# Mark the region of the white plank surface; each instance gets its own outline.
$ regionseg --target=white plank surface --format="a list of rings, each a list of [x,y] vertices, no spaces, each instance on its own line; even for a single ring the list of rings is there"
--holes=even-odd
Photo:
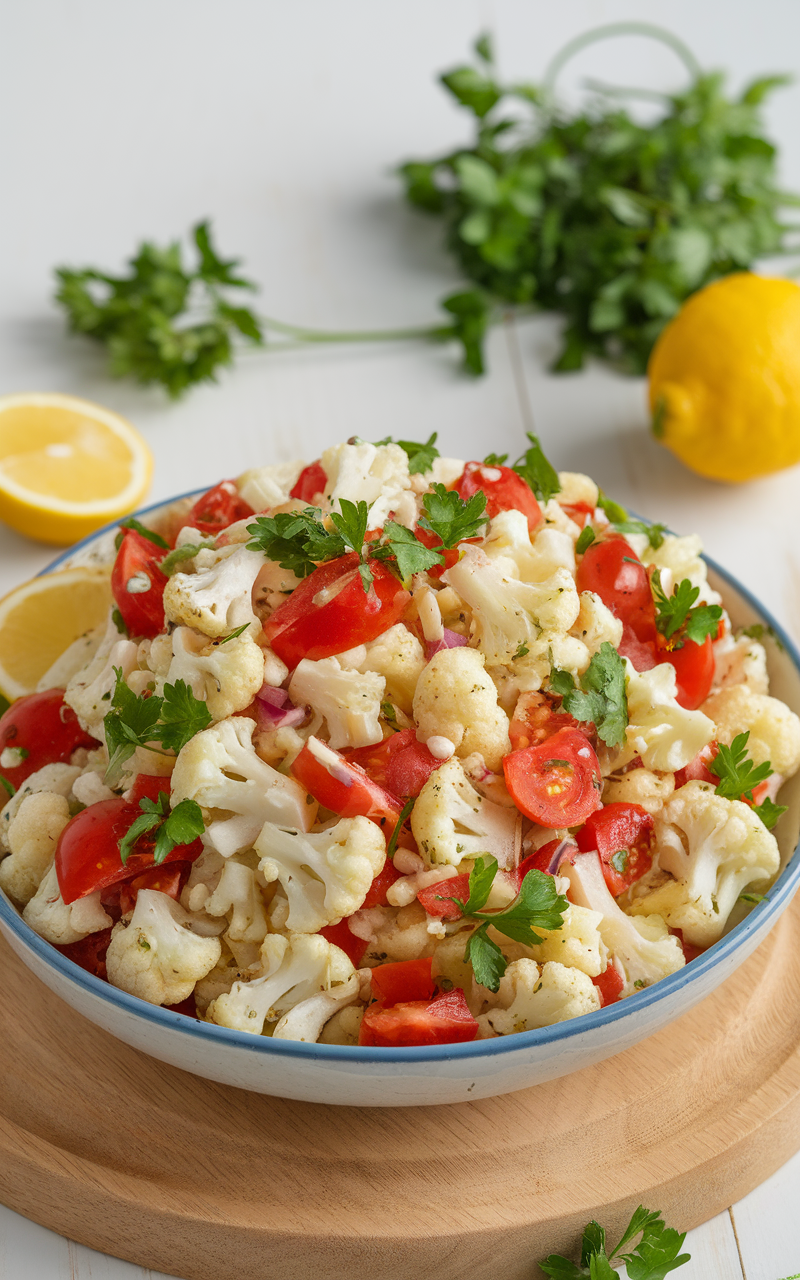
[[[768,70],[799,70],[800,10],[795,0],[729,0],[722,12],[711,0],[578,0],[549,7],[523,0],[405,0],[402,6],[366,0],[241,1],[223,6],[213,0],[139,0],[135,7],[94,0],[30,0],[0,11],[3,200],[0,215],[4,254],[0,317],[0,392],[58,388],[104,402],[133,419],[157,455],[154,501],[272,458],[316,455],[325,443],[348,436],[423,435],[438,429],[443,450],[461,456],[521,448],[528,412],[558,466],[590,471],[614,497],[682,531],[699,530],[710,554],[735,571],[800,638],[800,558],[796,540],[797,469],[741,490],[717,487],[687,474],[645,434],[644,386],[597,368],[562,380],[544,372],[557,342],[557,325],[543,317],[519,325],[516,346],[502,329],[490,341],[490,376],[477,384],[458,373],[453,349],[412,346],[248,356],[233,372],[174,407],[156,393],[108,380],[101,355],[82,339],[68,338],[50,300],[54,264],[119,266],[141,238],[171,239],[203,216],[212,216],[223,251],[244,256],[247,272],[263,283],[262,309],[287,320],[336,327],[408,324],[438,319],[436,300],[459,280],[438,246],[437,224],[404,208],[391,167],[406,157],[436,152],[467,137],[467,121],[435,85],[435,73],[460,61],[478,30],[491,26],[506,75],[536,79],[559,44],[587,26],[633,16],[664,23],[688,40],[705,65],[729,67],[734,86]],[[739,1247],[728,1214],[689,1234],[685,1280],[780,1280],[800,1271],[800,1156],[734,1209]],[[160,1280],[153,1272],[96,1254],[0,1208],[0,1280]],[[581,56],[565,80],[574,89],[582,74],[667,87],[680,84],[680,70],[668,53],[645,41],[624,41]],[[799,87],[777,94],[766,113],[782,149],[784,182],[800,188]],[[0,529],[0,592],[40,570],[54,553]]]

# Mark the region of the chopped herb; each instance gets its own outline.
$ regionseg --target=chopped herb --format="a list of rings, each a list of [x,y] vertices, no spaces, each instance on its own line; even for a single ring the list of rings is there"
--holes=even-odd
[[[754,811],[768,830],[772,830],[781,816],[787,811],[788,806],[777,805],[767,796],[762,803],[754,806]]]
[[[598,496],[598,507],[602,509],[612,524],[623,524],[628,523],[628,513],[625,508],[613,500],[607,497],[601,489]]]
[[[483,465],[494,467],[499,467],[505,464],[509,455],[506,453],[501,455],[491,452],[483,459]]]
[[[649,544],[652,549],[659,549],[663,544],[667,526],[660,523],[649,524],[642,521],[627,519],[616,523],[612,522],[612,527],[616,533],[633,533],[647,536]]]
[[[513,661],[514,660],[521,658],[525,656],[529,653],[529,649],[524,643],[520,643],[513,657]]]
[[[423,513],[419,522],[421,527],[433,533],[441,539],[444,548],[452,549],[460,542],[476,535],[487,522],[485,493],[478,491],[465,502],[454,490],[448,490],[441,484],[436,483],[423,499]]]
[[[593,657],[587,669],[580,678],[580,688],[576,687],[574,679],[567,671],[552,669],[550,677],[550,689],[562,697],[563,708],[581,722],[594,722],[599,736],[608,746],[619,746],[624,740],[628,717],[625,677],[625,661],[610,643],[606,640]]]
[[[737,638],[740,636],[746,636],[761,641],[766,637],[772,639],[782,653],[785,648],[780,638],[772,626],[762,623],[754,623],[747,627],[740,629],[737,633]]]
[[[527,436],[530,446],[514,465],[514,469],[529,486],[538,499],[545,503],[562,490],[558,474],[544,455],[538,437],[528,431]]]
[[[381,703],[381,714],[383,718],[392,725],[396,725],[397,723],[396,709],[391,702],[386,701]]]
[[[575,547],[576,554],[580,555],[584,554],[589,547],[596,540],[596,536],[592,527],[587,524],[582,530],[576,542]]]
[[[112,610],[112,620],[118,632],[126,637],[129,635],[127,627],[122,617],[120,610],[115,606]]]
[[[202,549],[214,549],[216,543],[212,540],[205,540],[200,543],[186,543],[174,548],[161,560],[159,567],[162,573],[169,577],[178,570],[179,565],[195,557]]]
[[[130,529],[135,531],[158,547],[168,551],[170,545],[161,535],[146,526],[134,517],[129,517],[119,522],[119,526],[121,530]],[[120,539],[120,535],[116,536]]]
[[[741,893],[738,900],[757,905],[766,900],[766,895],[755,893]]]
[[[248,630],[251,624],[246,622],[223,638],[219,639],[216,643],[220,645],[224,644],[239,637]]]
[[[425,474],[431,470],[434,460],[440,456],[436,443],[438,433],[434,432],[424,444],[416,442],[400,440],[394,441],[390,435],[375,444],[380,445],[395,443],[406,452],[409,460],[409,474]]]
[[[628,849],[620,849],[614,853],[610,860],[610,864],[619,875],[625,875],[628,869],[629,853]]]
[[[205,828],[200,806],[194,800],[184,799],[170,811],[168,793],[161,791],[157,802],[145,797],[140,800],[139,805],[142,812],[133,822],[119,844],[121,860],[124,865],[136,842],[143,835],[155,832],[153,854],[154,862],[160,865],[176,846],[189,844],[202,835]]]
[[[416,801],[416,797],[411,797],[405,804],[400,813],[395,827],[391,835],[387,844],[387,860],[391,860],[396,850],[397,844],[402,828],[409,817],[414,807]]]
[[[719,605],[703,605],[694,607],[701,590],[685,578],[674,587],[671,596],[667,597],[661,584],[660,573],[656,568],[651,575],[651,586],[656,608],[656,628],[670,642],[669,649],[681,649],[686,638],[701,645],[709,635],[716,635],[723,612]]]
[[[16,793],[16,789],[12,783],[0,773],[0,782],[8,793],[9,798],[13,797]]]

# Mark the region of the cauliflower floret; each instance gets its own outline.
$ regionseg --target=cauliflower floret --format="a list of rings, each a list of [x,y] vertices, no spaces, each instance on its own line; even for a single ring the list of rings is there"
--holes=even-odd
[[[108,709],[108,695],[112,693],[116,685],[115,668],[120,668],[125,678],[138,667],[138,646],[134,641],[121,638],[113,620],[109,619],[106,632],[91,662],[71,679],[65,689],[64,702],[73,708],[82,726],[96,738],[103,740],[102,722]]]
[[[63,763],[49,764],[30,774],[17,790],[14,796],[7,800],[0,813],[0,855],[11,850],[8,837],[9,827],[24,800],[33,793],[50,792],[66,798],[71,794],[73,785],[81,773],[81,766]],[[5,794],[4,789],[0,788],[0,794]]]
[[[419,794],[411,816],[412,831],[426,865],[446,864],[457,865],[464,859],[487,853],[492,853],[502,868],[513,867],[518,815],[514,809],[502,807],[482,798],[467,781],[462,764],[455,756],[446,761],[431,775]]]
[[[364,501],[371,506],[370,517],[370,528],[381,527],[392,511],[396,512],[404,493],[410,489],[408,456],[400,446],[393,444],[378,446],[361,441],[358,445],[340,444],[323,451],[321,464],[328,478],[328,494],[333,508],[338,510],[340,498],[346,498],[353,502]]]
[[[547,638],[568,632],[578,616],[579,602],[574,580],[569,570],[558,567],[544,583],[522,582],[514,576],[515,564],[503,556],[492,562],[480,548],[464,543],[462,559],[442,575],[442,580],[451,586],[473,611],[472,633],[490,666],[509,663],[521,649],[529,648],[541,635]]]
[[[703,704],[702,710],[716,725],[715,737],[728,746],[738,734],[749,730],[747,752],[756,765],[769,761],[774,772],[790,778],[800,766],[800,718],[778,699],[767,695],[754,693],[744,684],[714,692]]]
[[[8,829],[10,855],[0,863],[0,887],[19,905],[25,906],[32,898],[53,861],[58,838],[69,820],[69,806],[64,796],[42,791],[26,796]]]
[[[633,904],[632,911],[647,916],[657,912],[674,928],[680,928],[686,940],[696,946],[708,947],[721,937],[730,914],[740,895],[751,883],[770,880],[779,870],[780,856],[776,840],[749,806],[738,800],[730,800],[716,794],[710,784],[692,780],[678,790],[655,820],[655,840],[660,868],[675,877],[675,881],[664,884]]]
[[[607,778],[604,783],[603,796],[603,804],[616,803],[633,803],[641,805],[648,813],[656,814],[669,799],[675,788],[674,775],[670,773],[657,774],[645,768],[635,768],[616,778]]]
[[[727,633],[713,644],[714,662],[713,692],[736,685],[745,684],[753,693],[765,695],[769,693],[769,681],[767,669],[766,652],[763,645],[744,634],[735,639],[731,633]]]
[[[561,927],[552,931],[538,930],[544,937],[544,942],[529,947],[530,955],[539,963],[554,962],[572,969],[576,969],[591,977],[596,977],[605,970],[607,961],[607,949],[598,930],[602,917],[596,912],[571,903],[563,915]]]
[[[570,900],[600,914],[599,932],[609,952],[621,966],[625,977],[624,996],[631,995],[633,991],[650,985],[684,966],[685,958],[678,938],[671,934],[663,918],[657,915],[635,918],[624,913],[608,890],[597,853],[591,852],[577,856],[572,864],[564,864],[561,869],[570,882]]]
[[[597,653],[604,642],[610,642],[614,648],[618,648],[622,635],[622,623],[595,593],[584,590],[579,597],[580,607],[578,616],[571,630],[571,634],[583,642],[591,655]]]
[[[230,921],[226,934],[227,939],[234,941],[261,943],[267,932],[267,921],[263,898],[253,869],[233,857],[223,865],[218,882],[213,892],[203,903],[205,912],[214,917],[229,916]]]
[[[277,881],[281,884],[290,905],[285,927],[299,933],[313,933],[350,915],[361,907],[374,878],[384,867],[386,856],[386,841],[379,827],[364,816],[342,820],[323,832],[308,834],[266,822],[254,846],[260,857],[259,870],[268,884]]]
[[[303,461],[295,460],[288,462],[247,470],[238,478],[237,485],[241,497],[258,513],[286,503],[304,465]]]
[[[227,547],[215,554],[215,564],[192,574],[178,572],[169,578],[164,590],[164,610],[168,620],[193,628],[210,637],[220,637],[246,624],[253,624],[253,629],[261,629],[252,607],[252,594],[253,586],[264,564],[264,555],[260,552],[248,550],[246,546],[238,545],[232,550]]]
[[[232,638],[221,644],[212,642],[205,636],[187,627],[177,627],[172,636],[173,657],[164,683],[175,684],[178,679],[184,680],[197,698],[206,701],[209,712],[214,720],[222,720],[249,706],[264,681],[264,657],[261,648],[247,633]]]
[[[422,645],[416,636],[402,623],[398,623],[375,640],[359,648],[364,650],[363,657],[360,652],[355,668],[363,673],[371,672],[383,677],[385,681],[385,696],[407,715],[411,714],[413,698],[418,679],[426,664]]]
[[[490,529],[483,545],[484,552],[493,560],[499,556],[510,558],[516,564],[518,577],[528,582],[544,582],[559,568],[566,568],[574,577],[575,569],[575,557],[573,540],[568,534],[551,527],[544,526],[531,538],[526,514],[512,509],[498,513],[492,520]]]
[[[571,635],[559,635],[531,642],[527,653],[504,667],[493,667],[490,673],[499,691],[501,702],[506,707],[513,706],[520,694],[538,691],[549,677],[553,668],[566,671],[577,681],[579,677],[588,667],[591,659],[590,651],[582,641]]]
[[[662,584],[669,596],[672,587],[687,579],[700,590],[699,601],[710,604],[722,604],[722,597],[708,585],[706,562],[701,558],[702,542],[698,534],[679,536],[666,534],[660,547],[654,549],[647,543],[643,549],[642,556],[644,563],[655,566],[662,571]],[[667,578],[667,572],[671,578],[671,584]]]
[[[318,1036],[317,1043],[326,1044],[337,1044],[354,1046],[358,1045],[364,1009],[360,1004],[351,1004],[346,1005],[334,1014],[327,1022]]]
[[[501,768],[503,756],[510,752],[511,746],[508,734],[509,719],[497,702],[497,689],[484,669],[484,656],[474,648],[456,647],[435,654],[420,675],[413,700],[413,716],[417,724],[417,737],[422,743],[435,736],[447,737],[461,758],[480,751],[489,770],[496,771]]]
[[[24,921],[47,941],[55,945],[67,945],[81,940],[90,934],[109,927],[113,920],[104,910],[100,901],[100,890],[69,905],[63,902],[54,863],[42,879],[36,892],[26,905],[22,913]]]
[[[506,1035],[552,1025],[600,1009],[600,1001],[597,989],[585,973],[556,962],[546,962],[542,968],[532,960],[523,958],[510,963],[503,977],[496,997],[498,1004],[477,1018],[483,1035]]]
[[[399,909],[390,907],[368,908],[371,933],[363,963],[371,967],[386,961],[400,961],[411,960],[432,955],[437,938],[428,931],[429,918],[419,902],[415,901]],[[462,938],[459,944],[463,955],[464,943]]]
[[[344,982],[327,991],[320,992],[303,1000],[282,1016],[278,1022],[273,1033],[273,1039],[285,1039],[314,1043],[318,1041],[325,1025],[334,1014],[359,1000],[361,981],[358,970]]]
[[[626,732],[626,743],[614,759],[613,768],[618,769],[638,755],[646,768],[660,772],[672,772],[686,766],[715,736],[715,725],[704,712],[685,710],[676,700],[677,687],[675,669],[670,663],[661,663],[650,670],[639,673],[626,658],[626,684],[629,722]]]
[[[262,1034],[265,1022],[275,1023],[296,1005],[323,991],[334,989],[341,984],[348,984],[355,975],[354,967],[345,953],[321,936],[292,933],[288,938],[271,933],[265,937],[261,950],[261,973],[248,982],[235,981],[229,993],[221,995],[210,1004],[206,1014],[208,1021],[237,1030]]]
[[[334,748],[366,746],[381,742],[383,735],[379,721],[380,711],[386,683],[384,677],[370,670],[363,674],[357,669],[344,669],[336,656],[316,661],[302,659],[296,668],[289,686],[289,696],[296,705],[310,705],[324,717],[328,726],[330,746]]]
[[[271,821],[307,830],[316,818],[317,804],[309,802],[306,792],[295,780],[279,773],[257,756],[251,740],[255,724],[247,717],[233,717],[196,734],[179,753],[172,776],[171,793],[173,808],[183,799],[193,799],[205,809],[226,811],[236,816],[224,819],[214,819],[207,825],[206,839],[225,857],[251,847],[264,823]]]
[[[221,946],[218,938],[199,935],[192,931],[192,917],[165,893],[140,888],[130,922],[119,922],[113,929],[106,957],[108,979],[111,984],[151,1004],[164,1005],[178,1004],[191,994],[197,981],[207,975],[220,960]]]
[[[563,471],[558,473],[559,482],[561,487],[557,497],[559,504],[566,505],[585,504],[593,509],[597,506],[599,499],[599,490],[595,482],[589,477],[581,473]]]

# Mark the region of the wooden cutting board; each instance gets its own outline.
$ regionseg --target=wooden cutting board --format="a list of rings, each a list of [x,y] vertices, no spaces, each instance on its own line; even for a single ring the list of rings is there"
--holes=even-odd
[[[663,1211],[668,1222],[685,1230],[703,1222],[753,1189],[800,1148],[800,895],[755,955],[715,994],[660,1034],[615,1058],[563,1079],[504,1097],[440,1108],[370,1109],[335,1108],[275,1099],[218,1086],[150,1059],[108,1036],[61,1003],[0,943],[3,972],[3,1034],[0,1049],[0,1198],[13,1209],[83,1244],[188,1280],[377,1280],[464,1280],[532,1280],[535,1258],[574,1249],[585,1221],[595,1216],[615,1234],[640,1202]]]

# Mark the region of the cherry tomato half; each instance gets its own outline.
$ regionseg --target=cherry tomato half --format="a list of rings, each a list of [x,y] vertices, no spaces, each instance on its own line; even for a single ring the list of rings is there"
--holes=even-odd
[[[290,493],[290,497],[297,499],[310,504],[315,498],[324,493],[327,483],[327,476],[319,460],[310,464],[303,469]]]
[[[129,634],[138,637],[153,638],[163,630],[165,623],[163,595],[168,578],[160,571],[159,564],[165,552],[134,529],[125,529],[112,571],[111,588],[115,601]]]
[[[476,493],[483,492],[486,498],[486,511],[490,519],[506,510],[518,510],[526,515],[531,533],[542,524],[543,518],[539,503],[527,483],[511,468],[504,466],[491,466],[475,461],[467,462],[462,474],[452,487],[465,502]]]
[[[518,698],[509,727],[509,735],[513,750],[518,750],[543,742],[563,727],[578,728],[578,723],[569,713],[555,710],[552,702],[543,692],[525,692]],[[587,725],[583,732],[593,726]]]
[[[652,862],[650,852],[654,822],[652,815],[636,803],[612,802],[590,815],[575,837],[580,852],[598,851],[604,877],[610,893],[616,898],[650,869]]]
[[[696,710],[705,700],[710,692],[715,669],[712,638],[708,635],[704,642],[699,644],[689,639],[685,640],[681,648],[661,651],[658,657],[659,663],[668,662],[673,666],[676,672],[677,690],[676,697],[679,704],[689,710]]]
[[[383,1006],[387,1006],[416,1001],[429,1001],[433,998],[435,985],[432,975],[432,960],[430,956],[418,959],[381,964],[372,969],[371,983],[374,996]]]
[[[563,728],[539,745],[512,752],[502,760],[507,787],[518,809],[541,825],[550,828],[569,827],[583,821],[602,804],[600,797],[602,782],[599,763],[595,752],[582,731],[570,728]]]
[[[236,483],[232,480],[225,480],[214,486],[197,500],[186,517],[185,524],[194,528],[205,535],[214,536],[233,523],[255,514],[252,507],[240,496]]]
[[[590,591],[598,595],[612,612],[641,640],[655,642],[655,609],[647,570],[625,539],[617,534],[590,545],[581,559],[576,572],[576,585],[579,592]]]
[[[430,1001],[413,1001],[386,1008],[376,1003],[366,1010],[361,1024],[359,1044],[363,1046],[393,1047],[457,1043],[473,1040],[478,1033],[478,1024],[469,1009],[463,991],[457,988]]]
[[[304,745],[291,767],[291,773],[304,788],[327,809],[342,817],[366,816],[380,826],[387,838],[395,828],[403,806],[402,801],[372,780],[366,771],[323,744],[325,758],[329,752],[336,762],[328,765],[314,755],[313,750],[318,740],[312,739]]]
[[[384,565],[374,562],[370,565],[374,579],[366,594],[357,568],[358,558],[354,552],[321,565],[297,586],[289,598],[277,608],[264,625],[264,632],[270,645],[291,670],[303,659],[318,660],[340,653],[376,638],[398,621],[410,599],[410,594]]]
[[[141,836],[124,865],[121,860],[119,844],[141,811],[139,807],[118,796],[89,806],[69,821],[59,837],[55,858],[56,872],[63,900],[68,904],[117,882],[131,880],[155,866],[152,842]],[[181,861],[192,862],[202,853],[202,842],[198,839],[187,845],[176,846],[166,857],[165,863]]]
[[[441,765],[442,761],[433,756],[426,745],[419,742],[413,729],[404,729],[374,746],[352,749],[343,752],[346,759],[361,766],[373,779],[395,796],[409,797],[418,795],[432,773]]]
[[[82,728],[74,711],[63,702],[64,689],[54,688],[41,693],[26,695],[14,701],[0,718],[0,754],[7,752],[6,763],[0,763],[0,773],[16,789],[33,773],[47,764],[67,762],[78,747],[95,748],[98,742]],[[0,807],[9,799],[5,789],[0,786]]]

